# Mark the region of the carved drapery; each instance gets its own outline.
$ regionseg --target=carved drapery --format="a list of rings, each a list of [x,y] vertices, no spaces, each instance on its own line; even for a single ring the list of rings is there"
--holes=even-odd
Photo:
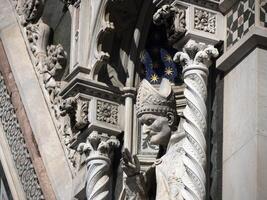
[[[188,196],[185,196],[184,199],[190,199],[194,197],[200,200],[204,200],[206,195],[205,188],[206,180],[205,169],[207,160],[206,149],[206,139],[205,139],[207,128],[207,110],[205,102],[207,97],[207,81],[209,69],[207,68],[212,64],[211,59],[218,56],[218,51],[212,46],[205,46],[190,40],[185,46],[183,52],[175,53],[174,60],[183,66],[183,74],[185,86],[184,94],[186,99],[186,106],[183,112],[185,119],[184,123],[182,125],[185,131],[186,137],[183,146],[185,153],[185,157],[181,158],[186,168],[187,175],[187,179],[183,180],[188,192]]]

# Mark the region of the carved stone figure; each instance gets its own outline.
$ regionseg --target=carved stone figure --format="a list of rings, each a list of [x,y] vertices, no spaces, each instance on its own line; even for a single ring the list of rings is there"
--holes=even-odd
[[[166,27],[167,35],[169,42],[173,43],[174,42],[178,40],[181,36],[183,36],[186,31],[185,12],[185,10],[173,5],[164,5],[159,9],[158,9],[156,13],[153,16],[153,22],[157,25],[159,25],[164,24]]]
[[[207,127],[206,117],[207,113],[205,102],[207,95],[207,86],[208,68],[211,63],[211,58],[218,56],[218,51],[212,46],[208,46],[199,44],[194,41],[189,41],[184,48],[183,52],[179,52],[174,56],[174,60],[183,66],[183,76],[186,87],[184,93],[186,100],[186,107],[183,112],[183,116],[179,118],[176,113],[174,96],[172,92],[171,85],[168,80],[164,79],[161,84],[159,90],[155,89],[148,81],[144,80],[141,83],[138,92],[136,110],[137,108],[137,116],[142,124],[143,132],[149,135],[151,143],[159,145],[160,147],[159,157],[147,172],[141,174],[140,169],[139,162],[136,156],[132,157],[126,148],[123,154],[122,163],[122,168],[127,176],[125,180],[125,194],[124,199],[153,199],[160,200],[164,199],[169,200],[187,200],[191,199],[204,200],[206,195],[205,188],[206,178],[205,174],[206,160],[206,146],[205,135]],[[152,187],[156,184],[156,188]]]

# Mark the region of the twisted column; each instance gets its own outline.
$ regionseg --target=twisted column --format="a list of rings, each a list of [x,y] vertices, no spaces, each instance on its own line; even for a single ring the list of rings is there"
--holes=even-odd
[[[207,109],[205,104],[207,97],[207,82],[209,70],[208,68],[211,63],[211,57],[218,57],[218,51],[212,46],[207,46],[199,44],[192,40],[191,40],[184,46],[183,52],[179,52],[174,56],[174,60],[182,65],[183,69],[183,75],[185,86],[184,94],[186,99],[186,106],[183,112],[185,120],[181,122],[186,135],[182,145],[186,155],[182,157],[187,176],[184,176],[182,180],[185,186],[185,190],[182,194],[184,200],[191,199],[204,200],[206,193],[205,189],[206,179],[205,173],[206,161],[206,142],[205,138],[207,127]]]
[[[119,141],[114,137],[110,137],[106,135],[101,135],[96,132],[92,132],[87,139],[86,143],[79,144],[79,151],[84,152],[87,158],[86,161],[87,165],[86,180],[86,194],[87,200],[110,200],[112,191],[111,182],[111,171],[112,163],[113,149],[119,146]]]

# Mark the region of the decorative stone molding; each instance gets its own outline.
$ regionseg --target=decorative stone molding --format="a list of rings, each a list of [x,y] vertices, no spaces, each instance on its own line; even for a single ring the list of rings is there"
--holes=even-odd
[[[115,148],[119,147],[120,143],[115,136],[110,136],[93,131],[88,137],[85,143],[81,143],[78,148],[78,150],[86,155],[87,170],[86,181],[86,196],[88,200],[98,199],[101,200],[107,200],[111,199],[112,191],[112,183],[111,185],[112,177],[112,160],[114,147]]]
[[[55,100],[55,99],[59,92],[60,88],[60,84],[56,79],[57,73],[65,68],[67,60],[66,57],[67,57],[66,53],[63,48],[62,45],[58,44],[60,45],[52,45],[47,47],[47,55],[44,59],[42,63],[42,60],[39,65],[40,69],[39,70],[42,75],[42,78],[45,88],[49,94],[50,100],[53,104]]]
[[[206,10],[199,9],[195,8],[195,21],[194,25],[195,29],[207,32],[214,34],[215,34],[216,30],[216,15],[215,13],[209,12]]]
[[[6,138],[10,147],[11,153],[19,176],[27,199],[40,199],[40,200],[44,199],[43,193],[39,184],[37,176],[34,168],[22,133],[15,112],[15,110],[11,102],[11,100],[4,82],[2,75],[0,75],[0,120],[6,135]]]

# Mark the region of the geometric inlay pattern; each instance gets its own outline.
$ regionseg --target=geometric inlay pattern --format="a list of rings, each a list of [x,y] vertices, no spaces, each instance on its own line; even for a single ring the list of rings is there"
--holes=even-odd
[[[0,73],[0,123],[2,124],[4,131],[13,159],[18,174],[25,193],[28,200],[40,200],[44,199],[42,191],[39,184],[37,176],[30,157],[22,132],[20,128],[16,114],[6,87],[3,78]]]
[[[239,2],[234,5],[232,9],[227,15],[227,44],[226,42],[227,48],[228,48],[233,45],[244,36],[255,23],[255,1],[253,0],[240,0]]]
[[[260,7],[260,22],[262,26],[267,27],[267,0],[261,0]]]

